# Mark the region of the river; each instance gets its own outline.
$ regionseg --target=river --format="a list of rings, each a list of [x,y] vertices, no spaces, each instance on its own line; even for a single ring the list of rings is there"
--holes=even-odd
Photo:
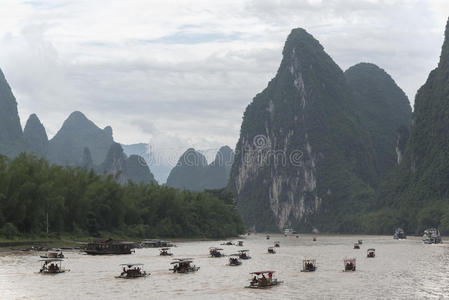
[[[273,236],[267,241],[263,234],[244,237],[244,249],[249,249],[252,259],[243,261],[242,265],[235,267],[227,266],[228,258],[209,258],[208,247],[221,246],[226,254],[235,253],[243,247],[219,245],[222,241],[177,242],[177,247],[172,248],[175,257],[191,257],[200,269],[197,273],[175,274],[169,271],[172,257],[160,257],[158,249],[136,249],[135,254],[111,256],[91,256],[68,250],[62,266],[72,271],[56,275],[42,275],[37,273],[40,268],[39,253],[33,252],[18,253],[5,251],[0,253],[0,299],[196,299],[398,299],[449,298],[449,248],[447,244],[425,245],[420,238],[411,237],[406,240],[393,240],[391,236],[328,236],[318,235],[315,243],[310,235],[292,236]],[[268,289],[253,289],[243,288],[249,283],[251,271],[276,270],[275,276],[284,283]],[[145,263],[144,269],[152,276],[129,280],[113,278],[121,273],[121,263]],[[315,273],[300,273],[302,261],[305,257],[316,258],[318,268]],[[357,272],[342,272],[344,257],[357,259]],[[266,249],[279,239],[280,245],[276,254],[268,254]],[[376,258],[366,258],[367,248],[376,248]],[[364,240],[360,250],[353,249],[353,244],[359,239]]]

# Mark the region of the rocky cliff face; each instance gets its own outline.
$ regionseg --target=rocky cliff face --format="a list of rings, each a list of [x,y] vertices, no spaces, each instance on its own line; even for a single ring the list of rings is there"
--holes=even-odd
[[[202,185],[199,179],[203,177],[204,170],[207,166],[207,161],[204,155],[192,148],[189,148],[183,153],[179,159],[177,164],[171,171],[167,179],[167,186],[168,186],[184,190],[189,190],[198,191],[202,190]]]
[[[376,157],[377,172],[381,175],[380,178],[396,166],[403,149],[397,148],[397,133],[400,129],[402,133],[410,127],[412,111],[408,98],[405,94],[389,75],[384,70],[373,64],[369,63],[360,63],[345,70],[345,77],[351,89],[354,100],[354,108],[358,115],[361,123],[369,132],[372,139]]]
[[[449,196],[449,101],[449,19],[445,33],[445,38],[438,67],[430,73],[425,83],[416,94],[413,117],[413,124],[410,130],[410,136],[400,167],[399,171],[396,175],[397,180],[395,186],[389,190],[388,200],[396,206],[411,207],[419,208],[438,200],[446,202]]]
[[[23,134],[27,147],[27,151],[29,151],[40,157],[46,158],[48,150],[49,143],[47,135],[45,129],[43,125],[40,121],[36,114],[32,114],[27,121]]]
[[[157,184],[156,180],[142,157],[136,155],[132,155],[128,159],[119,143],[113,143],[108,152],[105,161],[97,168],[100,173],[114,176],[118,182],[123,185],[128,183],[128,181],[132,181],[137,184],[143,183],[146,184],[152,183]]]
[[[0,68],[0,153],[9,156],[14,156],[25,150],[25,144],[23,140],[22,130],[17,109],[17,102],[3,73]]]
[[[287,226],[293,226],[301,230],[315,229],[333,231],[341,230],[334,227],[334,220],[366,207],[374,196],[371,186],[377,176],[375,153],[369,133],[360,122],[354,108],[354,103],[351,90],[342,71],[326,53],[320,43],[303,29],[294,29],[288,37],[283,50],[283,58],[277,74],[269,83],[266,89],[256,96],[245,111],[234,162],[231,173],[230,188],[235,195],[238,207],[248,227],[259,231],[274,230]]]
[[[207,189],[218,189],[223,188],[227,185],[234,156],[232,149],[227,146],[223,146],[218,151],[213,162],[209,165],[208,165],[205,157],[199,152],[192,148],[188,149],[180,158],[176,166],[171,171],[167,180],[167,185],[176,188],[197,191],[201,191]]]
[[[103,162],[109,149],[113,142],[112,129],[108,126],[103,129],[98,128],[93,122],[88,119],[81,112],[75,111],[70,115],[56,135],[50,140],[49,151],[49,158],[51,162],[62,165],[80,165],[84,149],[86,147],[90,150],[94,164],[99,164]]]

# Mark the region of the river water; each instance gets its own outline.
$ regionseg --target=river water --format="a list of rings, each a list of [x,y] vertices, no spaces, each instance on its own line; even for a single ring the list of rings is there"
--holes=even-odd
[[[0,299],[123,299],[301,299],[422,299],[429,298],[442,299],[449,298],[449,244],[424,245],[419,237],[398,241],[389,236],[317,236],[317,241],[312,242],[312,236],[302,235],[298,238],[294,236],[274,236],[267,241],[264,234],[244,237],[244,249],[249,249],[252,259],[243,261],[242,265],[235,267],[227,266],[228,258],[209,258],[208,247],[220,245],[221,241],[181,242],[173,249],[174,257],[194,257],[195,264],[201,268],[197,273],[177,274],[169,272],[171,257],[160,257],[158,249],[136,249],[135,254],[111,256],[90,256],[74,251],[67,251],[63,267],[70,269],[68,273],[53,275],[42,275],[37,273],[40,268],[38,252],[22,253],[0,252]],[[249,271],[276,270],[275,276],[284,283],[268,289],[246,289],[250,279]],[[145,263],[144,269],[152,276],[128,280],[113,278],[121,273],[120,263]],[[318,270],[313,273],[301,273],[300,268],[304,257],[317,259]],[[342,272],[344,257],[357,259],[357,272]],[[281,242],[276,254],[267,254],[267,249],[276,239]],[[225,254],[235,253],[243,247],[222,245]],[[366,258],[367,248],[376,248],[376,258]],[[359,239],[364,240],[360,250],[353,249],[353,244]]]

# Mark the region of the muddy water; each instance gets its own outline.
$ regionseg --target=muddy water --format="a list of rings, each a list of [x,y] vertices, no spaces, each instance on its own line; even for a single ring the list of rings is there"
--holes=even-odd
[[[227,266],[227,258],[209,258],[208,247],[220,245],[221,241],[194,242],[179,243],[173,249],[174,257],[193,257],[196,265],[201,267],[198,272],[189,274],[174,274],[169,271],[171,258],[159,256],[158,249],[136,249],[136,254],[120,256],[90,256],[77,252],[67,252],[63,267],[70,269],[69,273],[54,275],[43,275],[36,273],[40,267],[38,253],[19,253],[5,252],[0,254],[0,299],[105,299],[289,299],[377,299],[381,298],[396,299],[449,298],[449,248],[448,244],[436,245],[424,245],[418,237],[396,242],[389,236],[319,236],[314,243],[311,236],[290,237],[274,236],[268,241],[264,235],[252,235],[244,239],[244,248],[249,249],[252,259],[244,261],[241,266],[233,267]],[[276,270],[275,277],[284,281],[282,285],[268,289],[258,290],[243,288],[248,284],[250,277],[249,272],[260,270]],[[120,263],[145,263],[144,269],[152,276],[132,280],[116,279],[121,270]],[[302,261],[306,256],[317,259],[318,270],[313,273],[299,273]],[[353,273],[342,273],[344,257],[357,258],[357,271]],[[267,254],[267,247],[272,246],[274,240],[279,240],[281,245],[276,254]],[[226,254],[232,254],[243,248],[236,246],[221,246]],[[366,258],[367,248],[376,248],[376,258]],[[364,240],[360,250],[353,249],[353,245],[359,238]]]

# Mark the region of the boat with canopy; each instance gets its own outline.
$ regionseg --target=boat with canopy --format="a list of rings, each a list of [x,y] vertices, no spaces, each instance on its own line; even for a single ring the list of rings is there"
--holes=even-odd
[[[131,279],[149,276],[150,274],[143,270],[143,264],[139,263],[134,263],[132,264],[121,264],[122,269],[122,273],[118,276],[115,277],[118,278],[127,279]]]
[[[249,286],[246,287],[248,288],[267,288],[281,284],[282,282],[272,276],[276,272],[274,271],[256,271],[258,272],[253,272],[249,273],[254,276],[253,277],[250,282]]]
[[[62,263],[63,259],[59,258],[49,258],[40,260],[43,264],[39,272],[39,273],[44,274],[57,274],[64,273],[69,271],[71,270],[62,268]]]
[[[173,266],[173,268],[168,270],[173,271],[173,273],[186,273],[195,272],[199,270],[200,268],[192,264],[194,259],[190,258],[183,258],[181,259],[176,259],[171,262]]]

